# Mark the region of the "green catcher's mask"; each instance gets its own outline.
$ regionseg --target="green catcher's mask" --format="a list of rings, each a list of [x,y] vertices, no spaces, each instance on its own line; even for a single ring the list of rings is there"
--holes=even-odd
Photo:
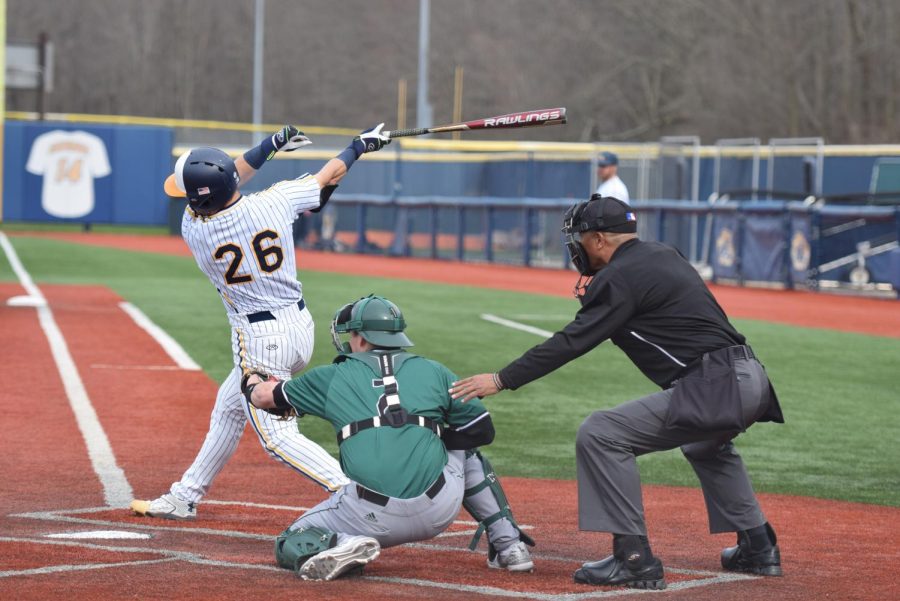
[[[341,342],[340,334],[356,331],[367,341],[375,346],[387,348],[402,348],[414,346],[412,341],[404,334],[406,323],[399,308],[386,298],[371,294],[352,303],[346,304],[335,313],[331,326],[332,338],[335,347],[339,353],[352,353],[348,342]]]

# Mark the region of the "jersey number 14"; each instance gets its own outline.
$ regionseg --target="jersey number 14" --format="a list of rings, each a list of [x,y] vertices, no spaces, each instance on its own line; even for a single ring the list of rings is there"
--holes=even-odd
[[[270,273],[277,271],[282,265],[284,258],[284,251],[277,243],[279,236],[275,231],[265,230],[255,235],[252,241],[253,253],[260,268],[263,272]],[[253,281],[253,276],[248,273],[238,273],[245,255],[243,249],[235,243],[228,243],[218,247],[214,253],[214,259],[219,260],[227,258],[230,262],[225,274],[225,282],[229,285],[241,284]]]

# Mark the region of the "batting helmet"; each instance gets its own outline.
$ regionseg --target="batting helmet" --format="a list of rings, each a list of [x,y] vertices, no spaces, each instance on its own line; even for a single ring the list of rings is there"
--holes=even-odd
[[[350,353],[349,343],[342,343],[340,337],[341,333],[357,332],[367,341],[376,346],[386,348],[402,348],[414,346],[412,342],[405,334],[406,323],[400,310],[394,303],[383,297],[371,294],[352,303],[346,304],[335,313],[331,326],[333,342],[339,353]]]
[[[168,195],[178,197],[187,197],[190,208],[197,213],[203,215],[211,215],[221,210],[231,199],[237,189],[240,179],[233,160],[224,152],[216,148],[203,147],[190,150],[181,155],[175,165],[174,173],[167,178],[164,188]]]

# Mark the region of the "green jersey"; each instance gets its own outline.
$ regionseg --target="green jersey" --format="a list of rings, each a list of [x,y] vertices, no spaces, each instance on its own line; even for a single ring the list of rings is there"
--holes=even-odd
[[[361,431],[343,442],[340,449],[341,465],[348,477],[370,489],[395,498],[411,498],[421,495],[439,477],[447,462],[447,452],[441,439],[429,429],[416,425],[405,425],[400,427],[385,426]],[[378,416],[378,400],[384,392],[378,351],[341,356],[333,364],[312,369],[286,383],[283,388],[287,399],[300,415],[309,414],[324,418],[332,424],[336,433],[347,424]],[[448,390],[456,377],[450,370],[438,362],[402,352],[394,354],[394,370],[401,406],[411,415],[423,416],[452,428],[463,428],[488,414],[479,399],[463,403],[451,399]]]

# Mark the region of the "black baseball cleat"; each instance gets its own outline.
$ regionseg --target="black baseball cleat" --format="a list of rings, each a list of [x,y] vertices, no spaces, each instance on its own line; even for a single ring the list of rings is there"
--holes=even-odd
[[[581,584],[587,584],[601,586],[625,586],[630,588],[660,590],[666,588],[663,565],[659,559],[654,557],[646,564],[631,567],[628,562],[619,559],[612,555],[602,560],[586,563],[574,573],[574,582]]]
[[[724,569],[731,571],[750,573],[763,576],[779,577],[783,575],[780,557],[780,552],[775,534],[769,523],[764,525],[766,537],[762,539],[762,543],[753,544],[756,540],[751,540],[752,531],[744,531],[738,532],[738,545],[724,549],[721,554],[721,562]]]

